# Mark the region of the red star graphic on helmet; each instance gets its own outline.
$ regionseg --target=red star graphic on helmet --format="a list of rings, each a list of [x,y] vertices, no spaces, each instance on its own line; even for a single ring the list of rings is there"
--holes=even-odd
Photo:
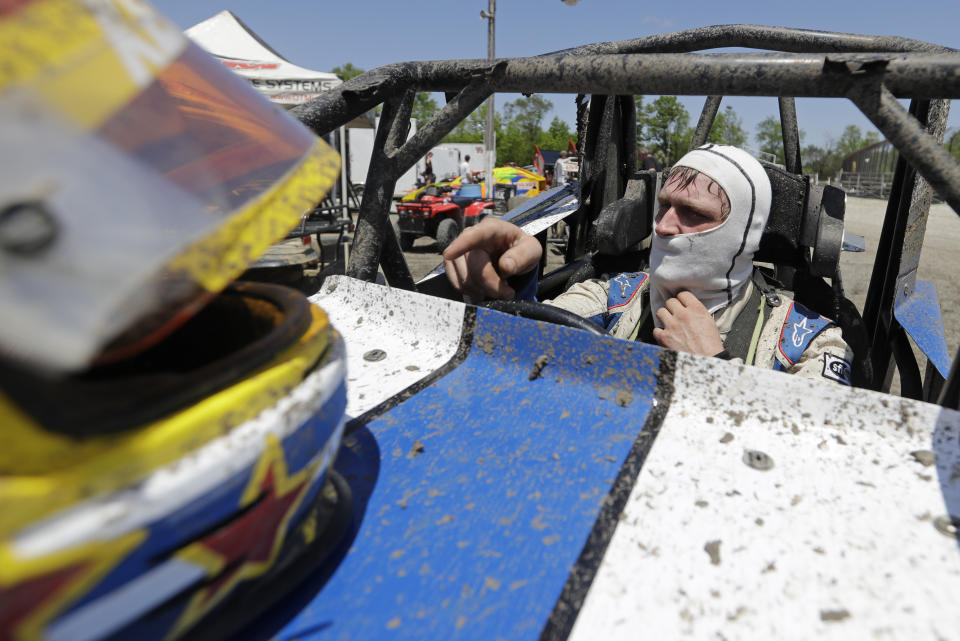
[[[17,638],[16,629],[26,620],[32,618],[33,614],[59,597],[60,593],[69,587],[76,577],[84,573],[88,567],[88,563],[79,563],[25,580],[11,587],[0,589],[0,641],[6,641]]]
[[[206,567],[212,582],[193,597],[171,634],[175,636],[192,625],[227,596],[239,582],[258,576],[271,567],[283,543],[288,527],[288,522],[298,506],[313,477],[314,466],[309,466],[288,477],[282,448],[274,439],[268,439],[270,443],[252,476],[241,503],[245,511],[207,536],[191,545],[178,555],[181,559]]]

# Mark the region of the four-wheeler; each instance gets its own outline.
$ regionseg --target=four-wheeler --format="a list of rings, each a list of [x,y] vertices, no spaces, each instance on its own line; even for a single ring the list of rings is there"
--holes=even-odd
[[[403,250],[407,251],[412,248],[416,237],[428,236],[436,240],[438,251],[442,252],[457,236],[463,229],[479,222],[493,206],[493,201],[482,201],[482,188],[480,184],[465,184],[455,191],[450,187],[443,188],[433,185],[429,186],[412,202],[402,202],[397,205],[398,218],[393,228]]]

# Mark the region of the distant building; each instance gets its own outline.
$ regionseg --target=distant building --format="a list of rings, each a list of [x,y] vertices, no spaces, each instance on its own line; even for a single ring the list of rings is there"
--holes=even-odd
[[[867,174],[892,174],[895,169],[898,153],[891,143],[887,141],[880,141],[849,154],[842,160],[842,170],[845,172]]]
[[[849,154],[842,160],[842,170],[840,176],[840,186],[850,195],[865,197],[888,198],[898,157],[898,153],[891,143],[887,141],[880,141]]]

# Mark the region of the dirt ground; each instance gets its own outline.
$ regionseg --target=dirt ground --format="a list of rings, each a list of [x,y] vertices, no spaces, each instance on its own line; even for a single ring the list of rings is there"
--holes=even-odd
[[[920,264],[918,278],[935,282],[942,308],[949,354],[954,355],[960,343],[960,277],[952,258],[960,245],[960,218],[945,204],[935,204],[931,208]],[[865,237],[866,251],[862,253],[844,252],[840,259],[846,295],[862,310],[868,287],[886,206],[885,201],[875,199],[847,198],[845,231]],[[440,261],[435,241],[429,238],[419,238],[412,249],[405,254],[415,281],[431,271]],[[554,253],[548,259],[553,264],[561,261],[558,250],[551,248]]]
[[[936,286],[943,314],[948,352],[952,358],[960,344],[960,280],[958,276],[956,259],[957,249],[960,245],[960,219],[947,204],[932,205],[922,250],[918,278],[933,281]],[[886,205],[885,201],[875,199],[847,198],[845,228],[847,232],[864,236],[866,240],[866,251],[862,253],[843,252],[841,259],[841,266],[846,294],[861,310],[866,296]]]

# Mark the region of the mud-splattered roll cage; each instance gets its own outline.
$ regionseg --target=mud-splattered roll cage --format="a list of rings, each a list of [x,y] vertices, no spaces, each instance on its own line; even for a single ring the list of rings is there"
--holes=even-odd
[[[960,51],[900,37],[858,35],[750,25],[729,25],[702,28],[630,40],[587,45],[529,58],[412,62],[387,65],[359,76],[293,111],[318,134],[324,134],[383,103],[382,113],[360,211],[348,274],[371,282],[380,265],[390,285],[412,290],[416,287],[387,219],[396,180],[494,92],[578,94],[578,147],[581,157],[580,208],[572,217],[567,262],[585,255],[591,223],[605,205],[623,196],[627,178],[636,170],[634,95],[707,95],[693,138],[694,147],[705,141],[723,96],[778,96],[787,171],[803,173],[794,97],[849,98],[900,152],[877,254],[873,272],[863,313],[874,371],[870,387],[880,388],[896,360],[904,396],[936,401],[950,408],[960,407],[960,358],[954,358],[946,383],[931,365],[923,377],[904,330],[892,312],[897,299],[912,293],[933,189],[960,215],[960,167],[942,146],[951,99],[960,98]],[[416,91],[444,92],[448,103],[407,141],[412,105]],[[691,53],[725,47],[759,49],[765,52]],[[897,100],[910,98],[909,110]],[[792,96],[779,95],[788,87]]]

